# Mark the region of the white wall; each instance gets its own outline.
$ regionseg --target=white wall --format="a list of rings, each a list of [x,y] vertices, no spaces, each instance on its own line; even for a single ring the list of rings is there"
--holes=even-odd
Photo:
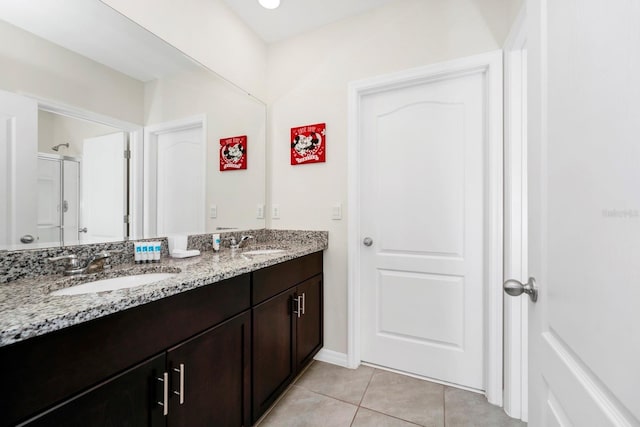
[[[82,120],[40,110],[38,112],[38,152],[43,153],[54,154],[77,157],[82,157],[83,139],[105,135],[122,131],[119,129],[93,122]],[[60,147],[58,152],[52,150],[52,147],[62,143],[70,143],[69,147]]]
[[[206,210],[212,204],[217,205],[217,219],[206,217],[205,231],[212,232],[217,226],[247,229],[264,228],[265,220],[256,218],[257,204],[264,204],[266,187],[265,178],[265,132],[266,109],[264,105],[206,70],[201,69],[192,73],[186,73],[162,78],[146,84],[145,95],[145,125],[152,125],[204,114],[207,120],[206,201]],[[241,135],[247,135],[247,169],[223,172],[219,171],[219,139]]]
[[[0,89],[26,95],[33,95],[91,111],[133,123],[143,123],[144,105],[143,101],[144,87],[141,82],[11,25],[0,21],[0,62]]]
[[[253,31],[248,28],[222,0],[101,0],[105,3],[165,40],[219,74],[261,99],[267,94],[264,76],[266,68],[266,45]]]
[[[325,348],[343,353],[347,351],[347,129],[347,85],[351,81],[497,49],[501,47],[521,2],[512,0],[399,0],[381,8],[269,46],[267,75],[269,143],[269,201],[280,206],[280,219],[268,222],[272,228],[329,230],[329,248],[325,254]],[[320,122],[327,123],[327,161],[323,164],[291,166],[289,159],[289,128]],[[341,221],[331,220],[331,205],[342,203],[344,217]]]

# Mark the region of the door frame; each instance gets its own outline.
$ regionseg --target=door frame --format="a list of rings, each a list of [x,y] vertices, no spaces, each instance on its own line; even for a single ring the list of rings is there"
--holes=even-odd
[[[485,221],[486,240],[485,283],[484,329],[485,333],[484,354],[485,394],[490,403],[501,406],[503,399],[503,293],[502,289],[503,275],[503,121],[502,113],[503,95],[502,70],[502,51],[498,50],[472,56],[349,83],[348,89],[348,202],[349,206],[348,233],[348,329],[347,366],[354,369],[361,364],[361,334],[360,330],[361,298],[360,258],[359,254],[361,237],[359,221],[361,209],[359,201],[360,195],[360,163],[359,154],[363,144],[360,140],[360,106],[363,96],[373,93],[467,75],[484,74],[487,99],[485,129],[487,145],[485,151],[487,184],[485,198],[487,217]]]
[[[158,136],[165,133],[174,132],[196,128],[200,128],[202,135],[201,145],[202,155],[201,167],[205,181],[202,191],[202,201],[201,203],[202,221],[200,229],[205,230],[206,224],[206,198],[207,194],[206,177],[207,151],[207,123],[205,113],[191,116],[166,122],[159,123],[144,127],[144,162],[143,166],[144,174],[144,187],[143,191],[144,199],[144,204],[143,208],[144,216],[143,224],[144,224],[143,236],[146,238],[157,236],[157,203],[158,199],[157,186],[157,159],[158,153],[157,146]]]
[[[504,114],[505,156],[505,224],[504,279],[516,279],[526,283],[528,276],[528,233],[527,220],[528,216],[527,181],[527,134],[526,83],[527,79],[526,58],[527,35],[526,26],[526,9],[523,5],[504,44]],[[528,299],[505,296],[504,312],[504,410],[510,417],[528,421]]]
[[[72,118],[94,122],[120,129],[122,131],[128,133],[130,155],[129,172],[126,178],[126,187],[124,191],[125,202],[129,208],[129,230],[128,239],[137,239],[142,238],[142,222],[143,218],[142,201],[143,192],[142,186],[143,178],[142,174],[143,132],[143,126],[106,115],[53,100],[26,93],[18,93],[35,100],[38,105],[38,109]]]

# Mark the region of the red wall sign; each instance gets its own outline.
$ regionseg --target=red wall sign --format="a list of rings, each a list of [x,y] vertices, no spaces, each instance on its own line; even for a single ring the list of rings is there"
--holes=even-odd
[[[321,123],[291,129],[291,165],[297,165],[307,163],[312,163],[325,162],[326,146],[326,123]]]
[[[226,138],[220,140],[220,171],[225,171],[247,169],[247,135],[241,136]]]

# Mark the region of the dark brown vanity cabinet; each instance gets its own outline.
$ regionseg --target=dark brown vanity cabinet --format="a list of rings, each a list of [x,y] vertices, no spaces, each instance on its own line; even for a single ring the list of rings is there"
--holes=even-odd
[[[170,382],[169,401],[168,426],[209,426],[234,427],[250,425],[250,329],[251,317],[250,312],[246,312],[220,326],[211,329],[169,350],[167,354],[168,362],[168,371],[172,377]]]
[[[252,288],[253,338],[253,422],[257,421],[261,416],[286,388],[295,377],[312,359],[322,346],[323,340],[323,299],[322,276],[322,253],[317,253],[276,265],[254,272]]]
[[[23,425],[31,427],[142,426],[161,427],[233,427],[248,426],[264,412],[322,346],[322,253],[320,252],[198,288],[0,348],[0,366],[4,367],[0,391],[0,427]]]
[[[156,403],[162,399],[162,385],[158,383],[158,378],[162,378],[165,367],[165,355],[160,355],[136,366],[104,382],[69,400],[25,424],[30,427],[52,427],[56,426],[75,427],[98,426],[160,426],[164,425],[163,409]]]
[[[0,348],[0,366],[12,367],[5,371],[0,389],[0,427],[13,426],[24,422],[29,426],[190,426],[236,426],[249,425],[251,392],[250,383],[251,319],[250,310],[250,274],[245,274],[57,331]],[[180,367],[182,363],[184,401],[180,404]]]

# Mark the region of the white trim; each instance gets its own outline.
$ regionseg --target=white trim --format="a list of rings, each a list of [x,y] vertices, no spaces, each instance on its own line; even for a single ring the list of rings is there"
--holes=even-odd
[[[314,358],[315,360],[328,363],[339,366],[347,368],[348,367],[347,354],[338,352],[331,350],[323,348],[318,352]]]
[[[359,132],[360,100],[364,95],[390,89],[409,86],[419,82],[426,82],[476,73],[485,74],[487,99],[488,185],[487,207],[488,219],[487,223],[489,239],[486,246],[487,253],[486,296],[485,389],[488,402],[497,405],[502,405],[502,340],[503,336],[502,299],[502,250],[503,204],[502,89],[502,51],[494,51],[460,59],[350,83],[348,89],[348,202],[350,210],[348,229],[348,367],[355,368],[361,363],[360,334],[360,284],[359,259],[360,235],[359,222],[360,212],[359,195],[360,183],[359,178],[360,170],[359,157],[360,139]]]
[[[128,132],[132,132],[141,130],[142,126],[126,121],[115,118],[61,102],[25,93],[20,94],[30,97],[36,101],[40,110],[46,111],[73,118],[85,120],[98,123],[117,128]]]
[[[505,241],[504,278],[526,281],[528,277],[527,249],[527,164],[526,133],[526,8],[523,6],[504,45],[505,89],[504,132],[505,136]],[[505,295],[504,330],[504,409],[509,416],[527,421],[528,417],[528,329],[528,300],[524,298],[512,298]]]
[[[207,129],[207,121],[206,114],[200,114],[192,116],[144,127],[144,161],[142,166],[144,171],[143,187],[144,203],[143,210],[144,238],[158,237],[157,228],[157,141],[158,135],[195,128],[201,128],[202,134],[202,157],[201,166],[205,183],[202,189],[201,205],[200,209],[202,213],[200,222],[197,226],[198,231],[203,233],[205,229],[206,207],[206,195]]]

